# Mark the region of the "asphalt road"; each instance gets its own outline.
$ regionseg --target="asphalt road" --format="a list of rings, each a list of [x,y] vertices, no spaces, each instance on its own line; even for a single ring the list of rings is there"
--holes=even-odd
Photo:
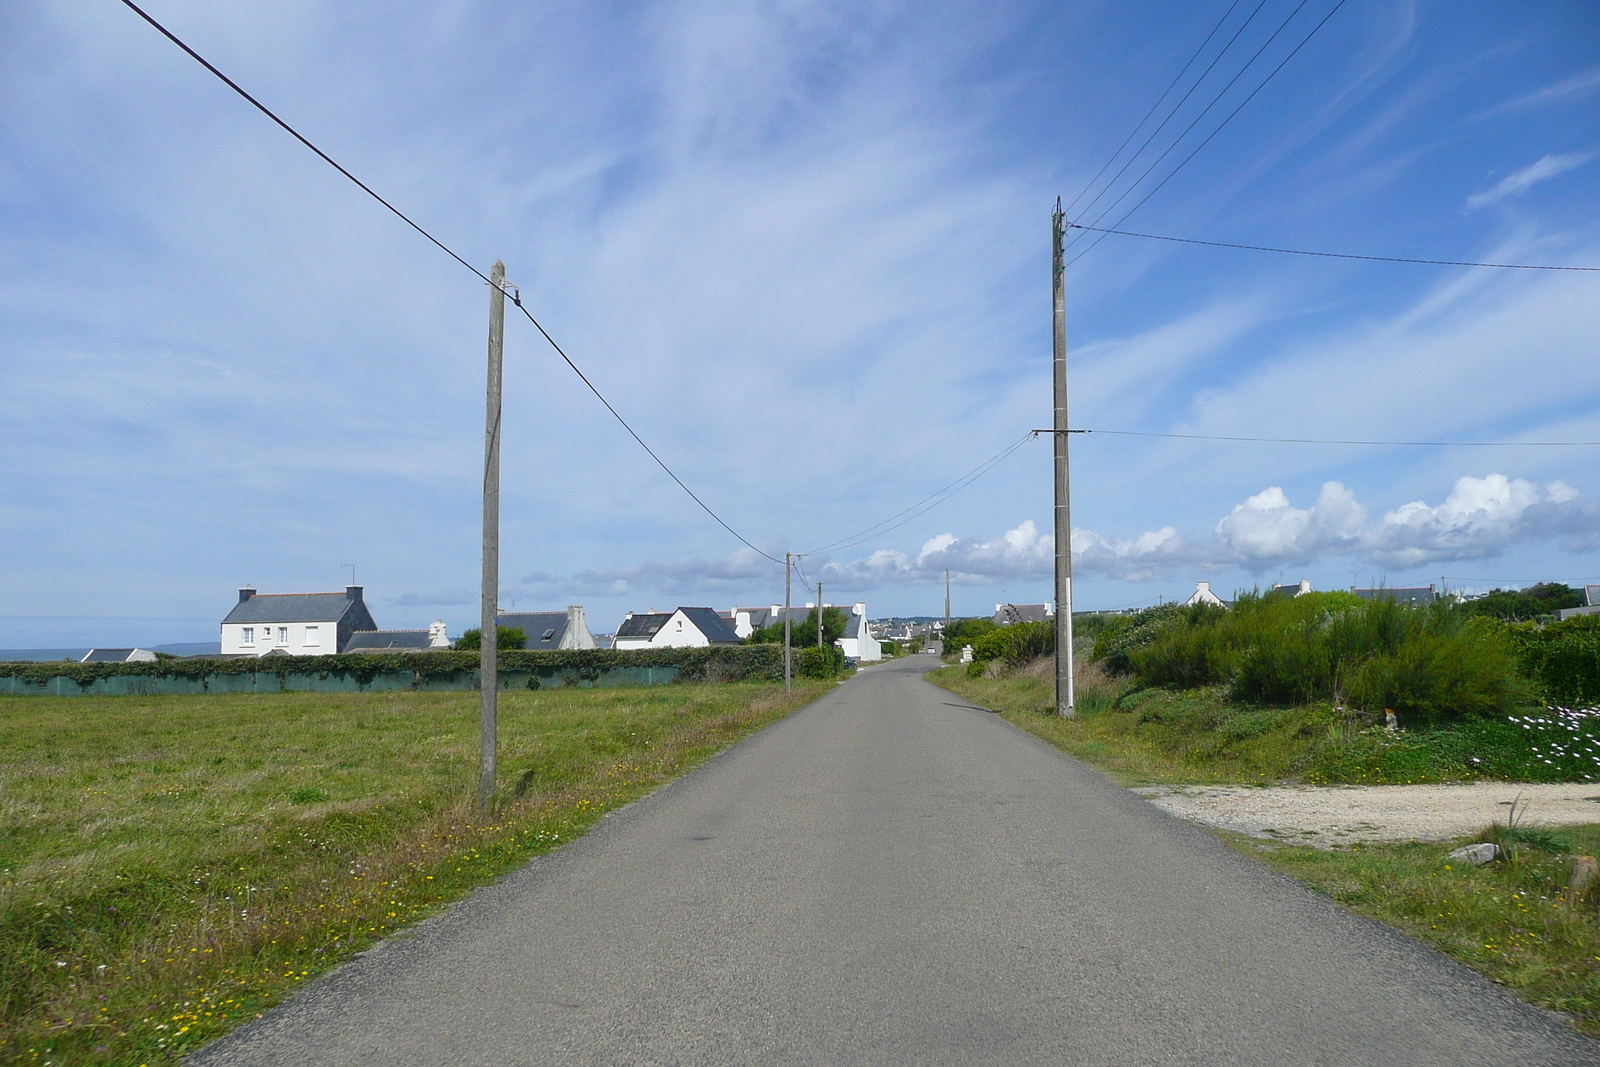
[[[1237,1065],[1600,1064],[1600,1046],[1418,943],[1341,911],[1326,899],[1258,865],[1002,721],[921,680],[932,656],[879,665],[660,792],[604,820],[593,832],[310,986],[296,1000],[193,1057],[191,1065],[717,1065]]]

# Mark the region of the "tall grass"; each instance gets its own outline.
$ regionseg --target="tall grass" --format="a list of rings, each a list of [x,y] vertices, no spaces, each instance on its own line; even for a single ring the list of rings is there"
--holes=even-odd
[[[1205,606],[1166,611],[1130,626],[1122,648],[1108,642],[1101,657],[1112,670],[1122,663],[1145,684],[1185,688],[1225,686],[1233,700],[1281,707],[1325,700],[1376,714],[1389,709],[1413,721],[1435,722],[1451,718],[1508,715],[1533,705],[1536,689],[1522,673],[1504,627],[1455,612],[1447,604],[1418,609],[1387,598],[1367,600],[1338,592],[1288,597],[1241,594],[1231,611]]]

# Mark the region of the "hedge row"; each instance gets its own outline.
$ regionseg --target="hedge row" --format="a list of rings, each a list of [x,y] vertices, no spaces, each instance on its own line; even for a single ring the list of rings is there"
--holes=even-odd
[[[1523,670],[1537,680],[1548,702],[1571,707],[1600,705],[1600,615],[1584,615],[1539,627],[1531,623],[1518,624],[1507,627],[1512,646]]]
[[[200,657],[132,663],[0,662],[0,677],[42,683],[64,677],[86,686],[103,677],[130,676],[181,678],[195,681],[220,675],[346,676],[367,684],[379,674],[406,671],[421,681],[477,671],[481,654],[463,651],[430,651],[426,652],[266,657]],[[584,677],[612,670],[647,667],[676,668],[679,681],[782,680],[783,652],[781,646],[727,646],[723,647],[632,650],[503,651],[497,656],[498,670],[534,673],[575,672]],[[796,651],[796,672],[804,676],[831,677],[844,669],[842,652],[832,647],[833,656],[823,657],[814,649]]]

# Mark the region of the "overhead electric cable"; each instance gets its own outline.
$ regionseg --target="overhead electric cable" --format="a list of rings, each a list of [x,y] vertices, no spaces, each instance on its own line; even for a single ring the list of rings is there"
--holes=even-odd
[[[1127,170],[1178,113],[1190,97],[1206,79],[1221,60],[1230,50],[1239,37],[1252,22],[1267,1],[1261,0],[1194,83],[1177,102],[1162,121],[1141,144],[1100,192],[1085,206],[1083,214],[1087,214],[1101,198],[1113,188]],[[1249,65],[1254,62],[1255,56],[1241,70],[1212,100],[1190,125],[1162,154],[1152,165],[1152,168],[1159,163],[1188,132],[1216,103],[1220,96],[1227,91]],[[1148,168],[1145,174],[1138,179],[1118,198],[1118,202],[1140,183],[1149,172]],[[1101,217],[1115,206],[1115,202],[1101,213]],[[1274,36],[1283,29],[1281,25]],[[1269,44],[1273,38],[1268,39]]]
[[[1033,430],[1032,434],[1048,434],[1057,432],[1180,439],[1260,443],[1322,444],[1329,445],[1456,447],[1599,447],[1600,441],[1435,441],[1411,440],[1322,439],[1278,438],[1132,431],[1091,428],[1080,428],[1063,431],[1048,429]]]
[[[977,480],[1023,445],[1038,436],[1037,432],[1031,431],[931,495],[880,522],[832,543],[803,554],[812,555],[853,547],[872,537],[897,529],[942,503]]]
[[[1214,241],[1177,237],[1067,223],[1067,227],[1109,234],[1208,246],[1319,257],[1415,264],[1514,269],[1599,272],[1600,267],[1519,264],[1467,261],[1452,261],[1420,258],[1380,256],[1305,250]]]
[[[1294,57],[1342,7],[1347,0],[1337,0],[1334,6],[1284,58],[1224,120],[1171,171],[1153,188],[1142,197],[1117,220],[1112,226],[1114,228],[1119,226],[1166,184],[1225,127]],[[1077,253],[1065,266],[1070,266],[1104,239],[1105,235],[1101,234],[1085,249]],[[1097,224],[1107,212],[1103,212],[1093,221]],[[1297,7],[1290,16],[1291,20],[1301,7]],[[1301,8],[1308,0],[1302,0]],[[1253,56],[1251,63],[1255,62]],[[1179,142],[1175,141],[1173,147]],[[1140,177],[1141,182],[1144,176]],[[1134,187],[1130,186],[1130,191]]]
[[[1079,201],[1098,182],[1100,178],[1154,114],[1161,104],[1176,86],[1183,76],[1203,52],[1205,48],[1237,7],[1241,0],[1233,0],[1225,12],[1178,73],[1124,140],[1101,167],[1091,180],[1073,199],[1064,210],[1070,213]],[[1182,100],[1177,106],[1181,106]]]
[[[150,15],[130,0],[121,0],[126,6],[239,95],[401,220],[484,282],[492,285],[491,279],[372,189]],[[513,295],[513,301],[550,345],[632,437],[668,475],[681,488],[709,515],[730,534],[763,557],[781,565],[783,561],[758,548],[735,530],[691,490],[641,438],[541,325],[522,304],[519,295]]]

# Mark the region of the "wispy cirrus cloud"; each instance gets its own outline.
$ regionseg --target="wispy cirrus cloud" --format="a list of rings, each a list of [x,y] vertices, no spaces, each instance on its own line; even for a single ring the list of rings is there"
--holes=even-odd
[[[1584,165],[1595,158],[1600,152],[1591,151],[1556,155],[1547,154],[1536,162],[1506,177],[1491,189],[1468,197],[1466,203],[1468,210],[1475,210],[1498,202],[1509,197],[1519,195],[1538,184]]]

